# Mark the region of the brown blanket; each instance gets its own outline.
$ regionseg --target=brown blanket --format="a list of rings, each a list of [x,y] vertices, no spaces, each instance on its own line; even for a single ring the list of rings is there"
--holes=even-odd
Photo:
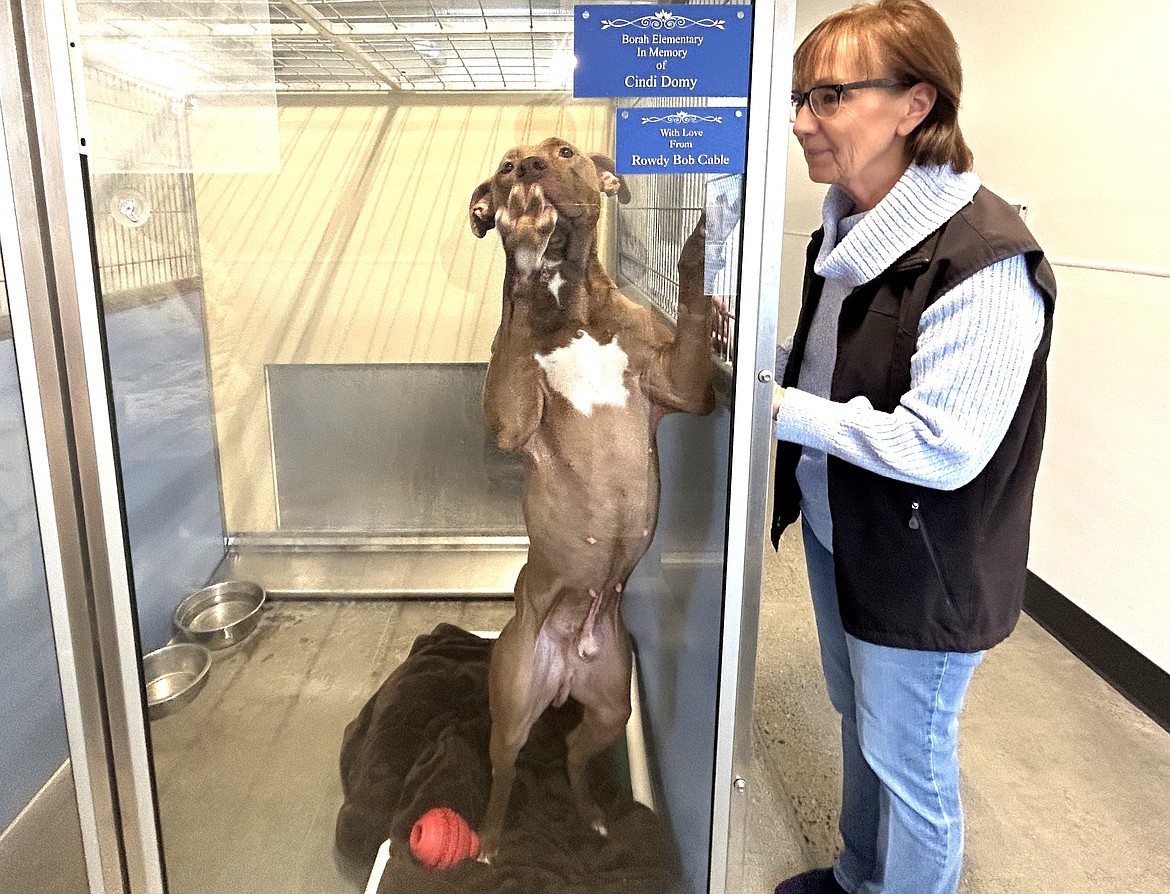
[[[591,769],[591,786],[609,821],[609,837],[601,840],[577,816],[564,770],[565,737],[581,716],[574,702],[545,712],[521,754],[500,856],[490,867],[469,859],[445,871],[428,870],[411,857],[408,842],[413,823],[432,806],[450,806],[476,828],[486,805],[491,773],[487,750],[490,723],[487,706],[487,676],[492,642],[442,623],[429,634],[417,638],[407,659],[393,672],[345,730],[340,763],[345,800],[338,815],[335,840],[339,851],[369,867],[382,840],[392,840],[391,857],[382,878],[379,894],[485,894],[499,892],[537,894],[677,894],[686,888],[672,837],[655,813],[634,801],[619,780],[611,756],[598,758]]]

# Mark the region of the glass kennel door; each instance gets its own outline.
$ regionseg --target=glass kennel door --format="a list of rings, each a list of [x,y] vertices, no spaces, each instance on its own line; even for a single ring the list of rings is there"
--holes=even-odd
[[[16,237],[11,175],[5,153],[0,160],[0,432],[5,528],[0,544],[0,712],[5,720],[0,735],[0,882],[4,890],[20,891],[46,888],[66,894],[80,894],[88,889],[79,813],[65,722],[66,705],[75,706],[70,687],[62,684],[57,649],[68,650],[68,641],[55,641],[50,611],[51,599],[60,601],[59,578],[54,574],[51,598],[48,568],[56,570],[56,555],[45,552],[39,521],[45,505],[38,506],[29,446],[44,443],[35,418],[30,433],[22,405],[22,386],[34,392],[36,386],[18,373],[17,340],[27,361],[27,316],[20,248]],[[10,311],[9,294],[13,296],[15,314]]]
[[[458,7],[390,0],[148,3],[78,0],[25,11],[32,89],[52,99],[41,140],[57,150],[42,172],[67,224],[52,236],[77,266],[70,287],[50,296],[72,328],[60,351],[76,367],[67,387],[80,441],[76,474],[87,494],[85,551],[95,571],[93,612],[108,715],[83,721],[109,725],[112,807],[97,822],[117,829],[122,871],[104,876],[103,889],[170,892],[363,891],[372,876],[371,854],[342,847],[364,785],[393,775],[393,758],[434,734],[434,716],[480,686],[479,730],[444,776],[472,779],[467,820],[478,823],[491,779],[486,744],[486,669],[493,639],[514,614],[511,596],[531,542],[522,504],[529,461],[487,436],[481,397],[510,277],[499,233],[475,231],[478,186],[552,136],[575,152],[617,157],[618,108],[737,107],[748,122],[744,165],[729,173],[623,173],[598,160],[597,265],[653,331],[675,337],[680,285],[719,305],[711,327],[709,413],[669,413],[656,427],[662,486],[648,548],[620,592],[635,663],[630,724],[593,764],[597,788],[666,843],[631,866],[660,859],[679,891],[734,891],[744,806],[756,605],[763,539],[783,177],[787,141],[773,79],[785,82],[792,13],[784,6],[726,5],[729,15],[751,11],[749,96],[621,100],[573,95],[575,5],[563,2]],[[415,688],[394,683],[420,647],[441,634],[457,636],[479,663],[447,700],[389,730],[394,749],[356,775],[347,756],[357,736]],[[392,839],[383,890],[401,890],[418,866],[404,835],[387,833],[416,803],[391,790],[401,809],[360,829],[363,840]],[[562,733],[576,723],[573,698],[553,722],[551,774],[563,774]],[[701,284],[680,275],[680,257],[693,234],[704,240]],[[449,869],[481,884],[502,866],[470,863]],[[507,824],[532,807],[540,786],[515,793]],[[645,5],[647,13],[681,17],[683,8]],[[522,859],[546,871],[539,845]]]

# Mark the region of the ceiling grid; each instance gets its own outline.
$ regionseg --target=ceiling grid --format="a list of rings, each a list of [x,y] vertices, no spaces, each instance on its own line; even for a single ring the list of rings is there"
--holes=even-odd
[[[529,90],[564,90],[571,85],[574,4],[569,0],[472,0],[468,2],[428,2],[424,0],[144,0],[78,0],[85,39],[102,47],[102,66],[118,69],[118,59],[141,52],[165,50],[172,66],[185,65],[192,79],[212,84],[218,77],[227,93],[254,90],[289,92]],[[238,70],[228,78],[207,60],[230,57]]]

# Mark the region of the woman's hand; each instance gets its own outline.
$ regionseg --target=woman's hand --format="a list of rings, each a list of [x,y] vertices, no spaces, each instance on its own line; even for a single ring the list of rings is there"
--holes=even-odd
[[[781,404],[784,398],[785,391],[783,387],[774,384],[772,402],[772,419],[775,424]]]

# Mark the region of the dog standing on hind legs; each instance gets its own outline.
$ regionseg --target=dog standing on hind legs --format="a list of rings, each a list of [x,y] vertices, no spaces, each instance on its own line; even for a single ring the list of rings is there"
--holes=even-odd
[[[483,394],[484,422],[502,449],[527,454],[522,507],[531,546],[515,586],[515,611],[493,647],[489,679],[491,791],[480,831],[481,861],[490,862],[498,853],[518,755],[541,712],[572,697],[584,708],[581,721],[568,735],[566,765],[573,796],[582,819],[601,835],[607,834],[606,819],[590,793],[586,778],[588,762],[620,736],[630,715],[631,641],[620,612],[623,587],[654,536],[659,503],[659,472],[655,433],[659,420],[669,412],[708,413],[714,406],[710,344],[713,311],[703,289],[704,230],[702,220],[688,239],[678,262],[680,281],[678,320],[674,331],[620,293],[597,259],[597,232],[603,193],[628,203],[629,191],[606,156],[583,153],[558,137],[507,151],[494,174],[473,192],[468,216],[476,237],[498,228],[506,255],[500,325],[494,338]]]

